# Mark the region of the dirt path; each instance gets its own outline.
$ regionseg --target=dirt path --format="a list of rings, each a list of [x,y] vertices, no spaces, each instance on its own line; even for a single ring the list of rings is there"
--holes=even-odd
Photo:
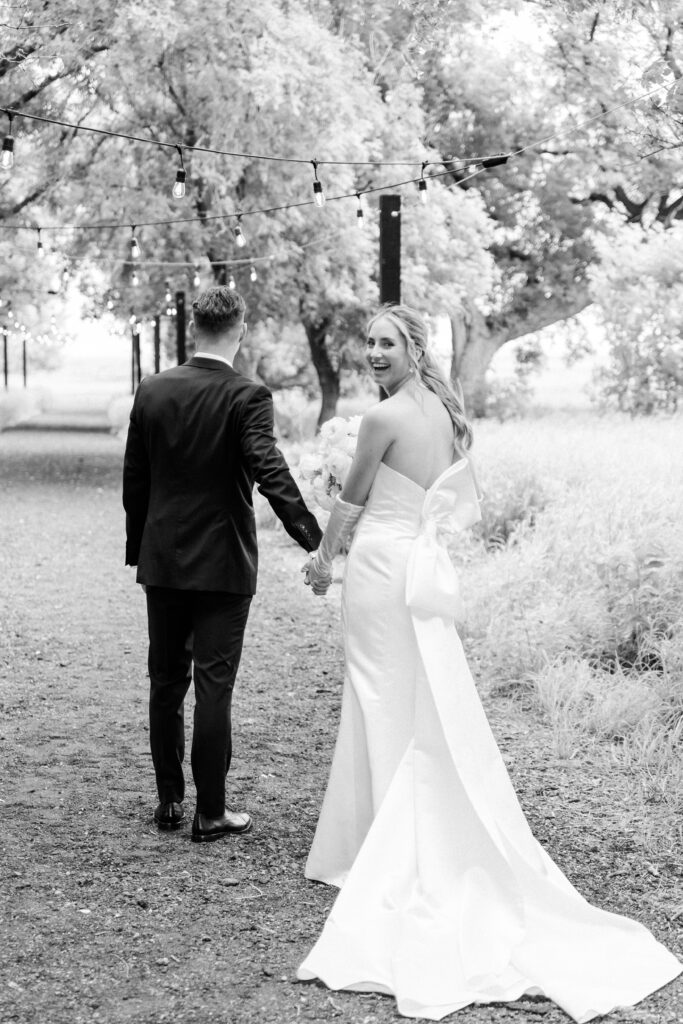
[[[0,628],[0,736],[3,752],[0,786],[2,907],[0,921],[0,1021],[5,1022],[179,1024],[293,1022],[301,1020],[383,1024],[400,1020],[388,997],[336,992],[295,982],[295,970],[315,938],[333,898],[333,890],[304,881],[302,872],[329,766],[339,706],[341,659],[337,622],[338,586],[327,601],[316,600],[300,583],[301,553],[280,530],[262,532],[260,590],[253,607],[235,701],[235,757],[231,788],[233,806],[252,811],[256,827],[249,837],[202,846],[189,843],[189,827],[171,835],[159,833],[150,819],[155,800],[146,729],[145,622],[143,595],[122,563],[123,523],[119,492],[122,445],[106,435],[14,433],[0,434]],[[564,763],[550,757],[547,730],[533,711],[499,698],[486,707],[534,832],[582,892],[603,907],[637,916],[678,955],[682,955],[681,850],[652,861],[630,806],[628,778],[601,749]],[[569,1018],[546,1001],[526,1000],[514,1006],[472,1007],[452,1018],[462,1024],[542,1021],[559,1024]],[[610,1020],[668,1024],[683,1020],[683,983],[678,981],[631,1012],[616,1013]]]

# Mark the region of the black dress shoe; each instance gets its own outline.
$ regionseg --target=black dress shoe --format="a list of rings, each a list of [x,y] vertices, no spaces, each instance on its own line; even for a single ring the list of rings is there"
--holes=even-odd
[[[193,842],[210,842],[228,835],[244,833],[250,830],[252,826],[252,818],[245,812],[235,812],[226,810],[223,819],[220,823],[207,829],[201,829],[199,821],[199,814],[195,814],[193,822],[191,838]]]
[[[154,820],[158,827],[163,830],[173,830],[180,827],[185,817],[185,813],[181,803],[175,802],[158,803],[154,813]]]

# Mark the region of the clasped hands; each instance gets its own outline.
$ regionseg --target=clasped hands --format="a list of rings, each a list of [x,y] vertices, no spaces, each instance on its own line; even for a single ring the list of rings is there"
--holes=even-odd
[[[301,570],[304,574],[304,584],[311,586],[313,593],[317,596],[325,596],[332,581],[332,576],[329,569],[320,566],[316,557],[317,552],[312,552]]]

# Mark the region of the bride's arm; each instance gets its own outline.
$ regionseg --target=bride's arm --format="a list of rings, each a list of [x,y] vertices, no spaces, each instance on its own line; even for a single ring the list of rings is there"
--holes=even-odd
[[[371,487],[383,457],[393,440],[392,418],[381,408],[372,408],[363,418],[359,432],[354,459],[342,492],[335,500],[320,546],[304,569],[306,573],[306,582],[311,584],[314,592],[321,596],[325,594],[331,582],[332,560],[353,533],[366,501]]]
[[[350,470],[340,496],[343,501],[362,507],[366,501],[382,459],[395,438],[393,418],[381,404],[370,409],[363,417],[359,431],[356,450]]]

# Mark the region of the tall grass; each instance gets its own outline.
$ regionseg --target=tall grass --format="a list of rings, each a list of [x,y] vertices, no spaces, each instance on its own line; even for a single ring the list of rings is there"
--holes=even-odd
[[[643,801],[665,800],[673,814],[683,809],[683,461],[680,456],[683,422],[680,418],[635,420],[584,413],[502,424],[482,423],[477,430],[475,448],[485,499],[484,521],[477,536],[462,540],[454,550],[468,604],[466,634],[481,663],[481,672],[495,690],[532,693],[552,723],[556,755],[569,758],[590,739],[610,740],[639,777]]]

